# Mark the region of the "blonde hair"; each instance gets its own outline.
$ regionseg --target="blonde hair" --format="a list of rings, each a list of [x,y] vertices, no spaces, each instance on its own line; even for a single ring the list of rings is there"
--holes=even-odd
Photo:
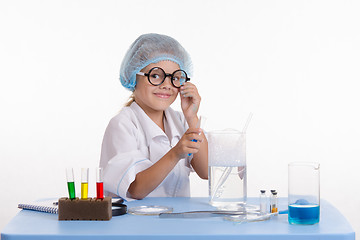
[[[128,107],[135,101],[135,97],[133,92],[127,101],[124,106],[127,107]]]

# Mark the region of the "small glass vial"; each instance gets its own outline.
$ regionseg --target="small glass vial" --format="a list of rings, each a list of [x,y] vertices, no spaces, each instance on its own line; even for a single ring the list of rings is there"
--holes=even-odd
[[[278,210],[278,205],[277,192],[275,191],[273,192],[272,192],[270,200],[271,213],[276,213],[277,216]]]
[[[266,205],[267,207],[266,201],[267,203],[266,191],[264,190],[260,190],[260,198],[259,196],[260,202],[260,213],[262,214],[266,214]]]
[[[269,208],[269,213],[272,213],[272,206],[271,201],[272,203],[273,194],[277,191],[275,190],[270,190],[269,201],[268,200]]]

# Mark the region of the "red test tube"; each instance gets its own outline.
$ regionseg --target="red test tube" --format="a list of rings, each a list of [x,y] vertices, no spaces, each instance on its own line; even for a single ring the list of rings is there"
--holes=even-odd
[[[104,198],[103,183],[103,178],[102,174],[103,170],[102,168],[97,168],[96,173],[96,181],[97,197],[98,199],[102,199]]]

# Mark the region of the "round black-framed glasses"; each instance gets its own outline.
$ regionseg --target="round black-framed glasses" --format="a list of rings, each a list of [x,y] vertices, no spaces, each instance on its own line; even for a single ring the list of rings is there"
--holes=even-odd
[[[167,74],[162,68],[158,67],[152,67],[154,68],[150,69],[148,73],[139,72],[137,75],[146,76],[150,84],[155,85],[153,86],[158,86],[160,85],[165,81],[166,77],[170,77],[172,85],[177,88],[180,88],[185,82],[190,81],[190,79],[185,71],[180,69],[175,71],[171,74]]]

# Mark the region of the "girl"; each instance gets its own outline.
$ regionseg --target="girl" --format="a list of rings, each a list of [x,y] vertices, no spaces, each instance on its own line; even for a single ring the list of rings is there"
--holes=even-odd
[[[141,199],[147,196],[156,197],[190,197],[189,177],[190,171],[194,170],[203,179],[208,179],[208,168],[207,141],[202,130],[197,127],[198,121],[197,114],[201,99],[195,85],[190,82],[189,76],[192,72],[192,66],[190,57],[183,47],[174,39],[168,36],[156,34],[143,34],[131,46],[125,56],[120,69],[120,80],[123,86],[132,91],[132,95],[128,103],[110,122],[105,132],[102,147],[100,166],[104,168],[104,186],[106,194],[112,196],[119,196],[127,200],[136,199]],[[169,107],[180,93],[182,113],[177,112]]]

